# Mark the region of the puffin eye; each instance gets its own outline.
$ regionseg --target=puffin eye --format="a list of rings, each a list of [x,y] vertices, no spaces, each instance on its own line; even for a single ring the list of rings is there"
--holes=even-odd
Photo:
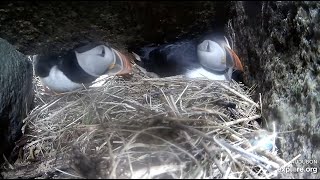
[[[103,47],[101,55],[103,58],[105,55],[105,49]]]
[[[210,48],[209,41],[206,48],[207,52],[210,52]]]

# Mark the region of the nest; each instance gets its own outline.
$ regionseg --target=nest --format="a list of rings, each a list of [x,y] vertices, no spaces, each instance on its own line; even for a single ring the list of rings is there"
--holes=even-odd
[[[262,148],[265,144],[261,146],[252,146],[251,142],[263,132],[256,121],[260,118],[261,110],[261,103],[254,102],[250,97],[253,91],[235,82],[212,81],[203,79],[189,80],[180,76],[165,78],[149,78],[139,66],[135,65],[133,75],[129,77],[107,77],[106,83],[101,86],[60,94],[45,93],[42,86],[36,78],[36,107],[25,120],[25,124],[23,128],[24,136],[21,141],[23,145],[19,158],[15,164],[9,165],[3,174],[5,178],[125,178],[209,178],[271,178],[277,176],[277,169],[287,163],[278,157],[273,143],[273,151],[267,151]]]

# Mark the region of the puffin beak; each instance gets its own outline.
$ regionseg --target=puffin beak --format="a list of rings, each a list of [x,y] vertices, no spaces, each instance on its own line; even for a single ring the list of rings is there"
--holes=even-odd
[[[115,74],[119,76],[129,75],[132,71],[132,66],[131,61],[133,61],[133,58],[130,56],[120,52],[114,49],[114,50],[117,54],[119,58],[122,63],[122,69],[118,72]],[[113,68],[112,66],[111,69]]]
[[[243,67],[241,62],[239,58],[235,52],[231,49],[230,48],[226,48],[231,55],[234,62],[234,66],[233,68],[237,70],[243,71]]]

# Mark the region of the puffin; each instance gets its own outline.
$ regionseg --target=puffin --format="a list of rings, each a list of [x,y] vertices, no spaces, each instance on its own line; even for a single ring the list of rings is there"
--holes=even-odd
[[[35,55],[32,57],[34,68],[35,76],[37,76],[45,87],[57,93],[71,91],[79,89],[91,84],[98,78],[104,75],[117,75],[124,76],[130,74],[132,70],[131,57],[113,48],[109,45],[105,43],[88,43],[86,44],[81,44],[65,52]]]
[[[232,49],[226,37],[223,39],[217,39],[213,40],[207,39],[203,40],[197,47],[197,57],[202,67],[190,70],[186,74],[187,77],[192,78],[198,78],[205,77],[212,80],[226,80],[230,81],[232,78],[236,81],[242,81],[241,72],[243,72],[243,67],[241,62],[239,58],[236,54]]]
[[[196,39],[188,39],[160,45],[151,44],[144,47],[132,50],[138,65],[144,67],[147,71],[155,73],[161,77],[165,77],[179,75],[183,75],[187,78],[207,78],[211,80],[223,80],[230,81],[232,79],[238,82],[243,82],[243,66],[238,56],[232,49],[228,40],[225,36],[218,35],[216,36],[211,35]]]

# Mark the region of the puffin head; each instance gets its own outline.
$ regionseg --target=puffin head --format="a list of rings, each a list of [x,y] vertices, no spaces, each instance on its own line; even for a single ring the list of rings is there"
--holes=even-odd
[[[105,45],[101,44],[88,44],[85,46],[83,46],[79,48],[75,49],[75,53],[77,60],[78,63],[83,70],[87,73],[93,76],[97,77],[104,74],[108,69],[110,67],[115,63],[115,55],[111,48]]]
[[[33,55],[31,58],[33,62],[34,72],[35,70],[35,75],[41,77],[46,77],[48,76],[50,71],[53,66],[61,64],[61,62],[57,55],[49,54],[51,55]]]
[[[197,55],[202,66],[208,69],[215,71],[222,71],[226,70],[227,66],[227,62],[226,53],[225,49],[218,44],[217,42],[210,40],[205,40],[197,46]]]
[[[109,46],[104,44],[91,43],[86,45],[79,48],[75,49],[75,52],[78,63],[83,70],[89,74],[96,77],[107,74],[110,75],[119,75],[131,72],[131,68],[130,63],[128,57],[116,50]]]

